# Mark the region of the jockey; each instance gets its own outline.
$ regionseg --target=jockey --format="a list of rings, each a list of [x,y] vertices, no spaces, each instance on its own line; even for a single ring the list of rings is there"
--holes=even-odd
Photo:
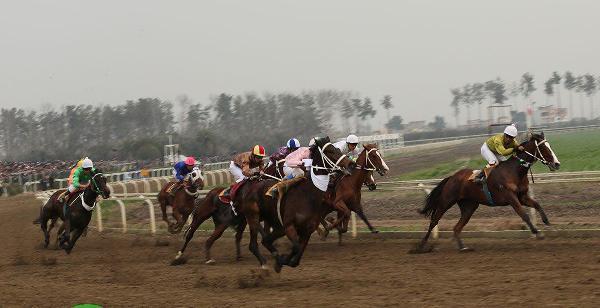
[[[487,177],[493,168],[498,165],[499,162],[507,160],[516,150],[523,151],[523,147],[519,145],[516,139],[518,132],[516,126],[513,124],[506,127],[503,134],[498,134],[491,137],[481,146],[481,154],[488,163],[483,172],[481,172],[475,180],[479,182],[483,180],[484,176]]]
[[[311,167],[307,163],[310,157],[310,146],[314,145],[315,141],[314,138],[309,141],[309,147],[300,147],[295,151],[291,153],[285,158],[285,162],[283,167],[283,171],[286,179],[290,179],[302,176],[304,175],[304,170],[300,167]]]
[[[339,149],[342,153],[343,154],[347,155],[351,160],[355,161],[360,153],[359,149],[358,149],[357,145],[359,142],[358,138],[356,135],[350,134],[346,139],[335,143],[333,143],[333,146]]]
[[[230,163],[230,167],[229,169],[235,180],[237,184],[238,183],[251,176],[256,173],[258,173],[264,169],[264,157],[266,157],[266,152],[263,146],[259,145],[255,145],[251,152],[244,152],[236,155]]]
[[[269,162],[267,166],[267,167],[271,165],[272,164],[277,164],[277,162],[282,160],[286,157],[291,153],[297,150],[300,146],[300,142],[295,138],[293,138],[288,140],[286,146],[282,147],[279,148],[277,152],[273,153],[269,158]]]
[[[189,156],[183,161],[176,163],[173,168],[173,174],[175,178],[178,182],[176,185],[172,185],[169,191],[170,196],[174,196],[176,192],[182,185],[181,185],[187,174],[189,174],[194,168],[196,161],[193,156]]]
[[[89,184],[93,170],[93,163],[90,159],[86,157],[82,162],[81,166],[77,168],[73,174],[72,181],[65,192],[64,192],[57,198],[59,202],[63,202],[64,225],[65,231],[64,235],[68,235],[70,231],[70,207],[68,206],[68,202],[72,194],[82,189],[85,189]]]
[[[75,165],[71,167],[71,170],[69,176],[67,180],[67,183],[70,185],[72,182],[73,176],[76,170],[81,166],[83,162],[87,157],[83,158],[81,158]]]

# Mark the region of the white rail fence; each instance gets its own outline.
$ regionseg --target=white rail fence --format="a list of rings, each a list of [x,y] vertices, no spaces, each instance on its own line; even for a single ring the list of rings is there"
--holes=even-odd
[[[107,230],[111,230],[120,231],[124,233],[134,231],[148,232],[154,235],[157,231],[156,212],[159,211],[155,193],[147,193],[141,192],[125,191],[125,192],[112,194],[110,199],[103,200],[99,200],[95,210],[95,222],[92,226],[100,232]],[[530,186],[530,193],[533,193],[533,187],[538,184],[571,183],[600,182],[600,171],[590,171],[586,172],[576,172],[546,173],[536,175],[536,181],[534,185]],[[380,188],[377,189],[383,191],[412,190],[417,190],[428,194],[430,191],[441,179],[425,179],[423,180],[399,181],[379,182]],[[139,207],[139,204],[131,204],[132,201],[141,201],[143,205],[147,206],[148,218],[145,224],[149,226],[148,228],[132,228],[128,226],[128,218],[127,211],[128,207]],[[103,204],[111,201],[116,202],[119,208],[120,216],[120,222],[110,222],[113,227],[106,227],[102,212]],[[351,233],[353,237],[357,236],[359,232],[355,213],[352,213],[350,225]],[[42,192],[35,195],[41,200],[43,205],[48,199],[52,192]],[[537,214],[534,209],[530,209],[530,214],[535,225],[537,219]],[[439,234],[437,226],[433,231],[432,238],[438,238]],[[199,198],[203,198],[208,191],[203,189]],[[385,232],[423,232],[421,231],[397,231],[391,230]],[[360,233],[369,231],[360,231]]]

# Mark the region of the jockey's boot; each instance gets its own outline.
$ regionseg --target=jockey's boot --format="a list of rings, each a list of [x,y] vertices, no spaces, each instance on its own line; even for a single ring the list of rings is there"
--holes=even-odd
[[[58,201],[62,203],[65,203],[66,201],[66,197],[68,194],[68,190],[66,190],[60,194],[57,198]]]
[[[491,171],[496,165],[496,164],[491,165],[487,164],[486,167],[481,170],[473,180],[473,182],[477,183],[481,183],[485,181],[488,178]]]
[[[181,186],[181,184],[179,183],[177,183],[175,184],[170,187],[169,192],[168,192],[170,196],[175,197],[176,192],[178,191]]]

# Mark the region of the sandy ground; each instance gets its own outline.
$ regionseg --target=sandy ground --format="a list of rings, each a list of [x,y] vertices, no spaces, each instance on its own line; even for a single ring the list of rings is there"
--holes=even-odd
[[[311,241],[300,267],[295,269],[285,268],[280,275],[271,272],[268,276],[260,272],[253,256],[244,248],[244,261],[234,261],[233,239],[225,238],[215,244],[214,256],[219,262],[214,266],[204,265],[201,248],[203,237],[195,238],[188,251],[189,263],[175,267],[168,265],[182,241],[180,236],[154,238],[127,234],[89,232],[88,236],[81,239],[71,256],[62,251],[40,249],[42,232],[30,222],[37,214],[39,203],[26,195],[0,200],[0,231],[3,247],[0,251],[0,307],[23,306],[58,307],[84,302],[100,303],[108,307],[131,306],[216,306],[220,307],[247,306],[400,306],[501,306],[514,305],[531,307],[564,306],[594,307],[600,303],[600,239],[560,239],[532,240],[469,239],[465,242],[476,250],[470,253],[457,253],[451,240],[438,240],[436,252],[423,255],[406,254],[415,241],[365,237],[361,240],[348,240],[342,248],[330,242]]]

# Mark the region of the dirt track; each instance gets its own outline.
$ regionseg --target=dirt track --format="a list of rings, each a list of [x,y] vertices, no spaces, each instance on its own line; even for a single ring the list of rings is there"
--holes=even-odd
[[[212,266],[203,265],[200,244],[199,238],[191,244],[188,264],[176,267],[167,265],[181,244],[180,238],[159,238],[168,241],[169,246],[157,246],[153,237],[90,232],[87,238],[82,238],[71,255],[67,256],[61,251],[40,249],[41,231],[30,223],[37,213],[38,202],[23,196],[0,201],[1,230],[3,247],[0,253],[0,306],[63,306],[83,302],[99,303],[108,306],[238,306],[322,306],[326,305],[375,306],[502,306],[510,305],[533,306],[596,306],[600,301],[600,239],[495,240],[479,239],[466,241],[477,250],[466,254],[457,253],[452,242],[445,240],[438,242],[438,252],[425,255],[407,255],[414,241],[376,239],[350,241],[344,247],[312,241],[300,267],[296,269],[285,268],[281,275],[272,274],[268,277],[259,276],[255,259],[244,248],[244,261],[234,262],[233,241],[229,238],[216,242],[214,254],[219,264]]]

